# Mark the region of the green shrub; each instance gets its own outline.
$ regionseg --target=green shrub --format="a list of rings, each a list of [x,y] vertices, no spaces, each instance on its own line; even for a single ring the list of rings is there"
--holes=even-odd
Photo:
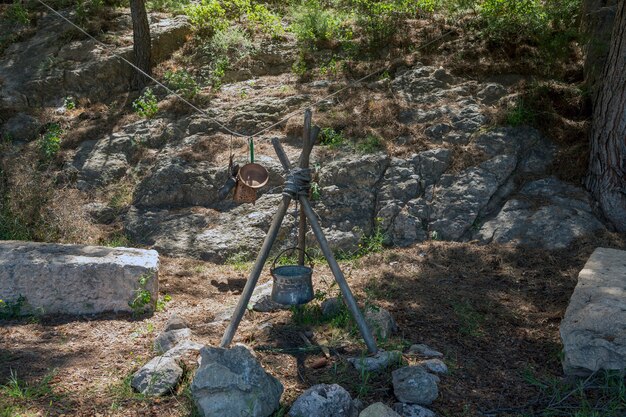
[[[180,70],[178,71],[166,71],[164,75],[165,83],[166,85],[177,93],[187,99],[192,99],[197,95],[200,90],[199,86],[191,74],[184,70]]]
[[[198,4],[192,4],[184,7],[183,11],[189,18],[190,23],[194,26],[201,36],[211,36],[227,28],[228,24],[225,11],[218,0],[203,0]]]
[[[157,114],[158,110],[158,101],[151,88],[147,88],[143,94],[132,103],[133,110],[140,116],[146,118],[153,118]]]
[[[483,20],[485,25],[484,34],[488,37],[495,40],[505,40],[511,37],[533,37],[545,30],[548,21],[544,6],[541,0],[483,0],[480,4],[480,15]]]
[[[20,295],[15,301],[11,301],[5,300],[0,299],[0,319],[4,320],[17,318],[21,315],[23,307],[26,301],[24,296]]]
[[[236,26],[232,26],[223,31],[217,32],[206,44],[202,46],[202,53],[208,57],[208,73],[202,74],[208,79],[214,88],[219,88],[226,71],[230,68],[231,62],[236,62],[245,58],[251,54],[254,49],[252,41],[246,31],[241,28]]]
[[[258,26],[263,32],[268,34],[275,38],[283,34],[284,30],[281,24],[281,20],[279,16],[268,9],[263,5],[259,4],[255,4],[248,10],[246,14],[249,21],[258,25]]]
[[[333,10],[324,8],[318,0],[308,0],[293,8],[292,13],[292,22],[289,29],[294,33],[298,41],[302,44],[308,46],[321,46],[333,40],[341,38],[342,34],[342,23],[344,20],[340,14]]]
[[[371,134],[369,134],[361,141],[356,144],[356,150],[361,153],[373,153],[379,151],[383,148],[383,144],[378,136]]]
[[[320,133],[320,144],[328,146],[332,148],[336,148],[340,147],[345,144],[346,140],[342,133],[337,131],[332,128],[323,128]]]
[[[151,11],[156,11],[174,13],[176,14],[183,13],[184,9],[190,2],[189,0],[148,0],[146,3],[146,8]]]
[[[47,130],[45,134],[40,138],[39,143],[39,147],[42,157],[43,161],[48,161],[52,159],[57,155],[60,150],[60,146],[61,138],[63,132],[60,126],[56,123],[50,125]]]
[[[77,0],[75,7],[77,20],[82,23],[85,23],[89,17],[97,15],[101,13],[105,5],[104,0]]]
[[[535,122],[536,118],[535,111],[526,104],[524,100],[520,98],[513,106],[508,109],[506,116],[506,124],[512,126],[531,125]]]
[[[16,1],[7,8],[4,14],[4,18],[9,21],[15,23],[26,25],[30,24],[30,18],[28,10],[23,6],[21,1]]]

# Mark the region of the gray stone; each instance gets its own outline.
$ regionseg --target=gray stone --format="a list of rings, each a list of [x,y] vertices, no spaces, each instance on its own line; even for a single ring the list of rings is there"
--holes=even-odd
[[[372,404],[362,411],[359,415],[359,417],[402,417],[392,409],[386,405],[380,402]]]
[[[176,314],[172,314],[168,320],[164,329],[163,332],[167,332],[172,330],[176,330],[189,328],[187,322]]]
[[[489,83],[478,92],[477,96],[483,104],[490,105],[495,103],[507,94],[507,90],[502,85],[494,83]]]
[[[192,354],[197,356],[204,345],[190,340],[183,340],[177,344],[173,347],[164,353],[162,356],[179,360],[180,359],[187,355]]]
[[[379,339],[385,340],[397,331],[397,326],[393,317],[389,311],[380,307],[372,306],[365,310],[365,319],[373,335]]]
[[[207,347],[201,349],[201,363],[194,377],[191,387],[191,392],[198,409],[202,416],[235,416],[268,417],[279,407],[279,403],[283,390],[283,386],[277,379],[265,372],[261,366],[248,349],[241,345],[237,345],[230,349]]]
[[[415,345],[411,345],[409,349],[409,353],[413,354],[417,354],[428,357],[443,357],[443,354],[439,352],[424,344],[413,344]]]
[[[379,350],[375,355],[371,356],[348,358],[348,361],[359,371],[378,371],[396,364],[400,364],[403,360],[402,353],[398,351],[387,351]]]
[[[320,309],[321,307],[322,316],[325,318],[331,318],[337,316],[342,310],[344,305],[342,297],[333,297],[324,300],[321,304]]]
[[[436,417],[435,413],[428,409],[419,405],[415,404],[396,403],[394,406],[394,410],[398,413],[403,417]]]
[[[428,373],[425,369],[420,366],[408,366],[396,370],[392,372],[392,378],[395,397],[402,402],[423,405],[429,405],[438,397],[438,389],[437,384],[440,380],[436,376]]]
[[[154,342],[153,346],[155,351],[161,354],[170,350],[180,342],[191,338],[191,329],[186,328],[165,331],[158,335]]]
[[[342,387],[336,384],[329,385],[325,384],[318,384],[308,389],[295,400],[288,414],[289,417],[347,417],[352,415],[353,409],[353,402],[349,392]]]
[[[2,128],[0,137],[6,140],[20,141],[24,142],[36,139],[42,124],[34,117],[24,113],[19,113],[7,120]]]
[[[183,371],[173,358],[158,356],[151,360],[132,376],[131,385],[134,389],[142,394],[149,396],[161,396],[173,391],[182,377]]]
[[[262,312],[271,312],[288,309],[291,307],[289,306],[282,305],[273,301],[271,297],[271,294],[273,286],[273,280],[266,283],[258,286],[254,290],[249,303],[248,307],[255,311]]]
[[[113,222],[116,218],[119,211],[105,204],[97,202],[93,202],[87,204],[83,207],[89,215],[93,221],[99,224],[109,224]]]
[[[584,376],[600,370],[626,370],[626,251],[606,248],[597,248],[590,257],[579,274],[577,283],[560,326],[560,333],[564,349],[563,367],[566,375]]]
[[[159,262],[158,253],[153,250],[39,243],[27,242],[5,241],[0,243],[0,300],[15,300],[21,296],[25,297],[27,304],[22,313],[60,314],[92,314],[112,311],[117,312],[133,312],[131,305],[140,291],[148,291],[151,300],[145,305],[133,305],[147,312],[155,308],[158,292],[158,272]]]
[[[432,373],[439,374],[448,374],[448,368],[446,364],[442,360],[438,359],[428,359],[423,361],[419,362],[419,365],[423,367],[428,371]]]
[[[581,188],[562,182],[554,177],[550,177],[528,183],[522,188],[517,196],[508,200],[494,218],[485,222],[475,234],[476,238],[485,242],[512,243],[549,249],[556,249],[565,248],[578,238],[591,235],[605,229],[604,225],[596,218],[592,211],[591,198],[587,192]]]

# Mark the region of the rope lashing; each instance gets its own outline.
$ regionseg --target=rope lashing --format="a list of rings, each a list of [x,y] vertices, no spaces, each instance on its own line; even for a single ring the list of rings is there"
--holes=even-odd
[[[294,198],[301,196],[308,196],[309,194],[311,179],[311,168],[301,168],[297,167],[291,169],[287,175],[286,181],[284,186],[283,193],[284,194]]]

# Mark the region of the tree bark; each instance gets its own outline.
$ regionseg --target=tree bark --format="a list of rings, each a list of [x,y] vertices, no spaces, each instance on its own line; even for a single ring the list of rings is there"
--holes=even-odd
[[[135,65],[147,74],[151,76],[151,44],[150,31],[145,4],[145,0],[130,0],[131,17],[133,24],[133,45]],[[149,82],[149,78],[134,70],[131,85],[136,88],[141,89]]]
[[[585,81],[588,87],[591,99],[595,100],[600,90],[602,83],[602,74],[608,53],[617,3],[617,0],[584,0],[582,7],[581,29],[589,39],[584,49],[585,55],[584,67]]]
[[[620,1],[617,6],[612,36],[608,54],[602,77],[602,85],[594,102],[591,136],[591,148],[589,170],[586,180],[586,185],[598,202],[604,214],[620,232],[626,232],[626,1]]]

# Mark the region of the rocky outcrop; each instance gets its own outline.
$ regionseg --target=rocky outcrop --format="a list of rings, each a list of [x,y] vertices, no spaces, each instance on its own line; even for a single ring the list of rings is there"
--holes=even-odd
[[[626,370],[626,251],[604,248],[596,248],[579,274],[577,284],[560,326],[560,332],[563,345],[563,366],[565,375],[584,376],[600,370]]]
[[[295,400],[288,414],[289,417],[346,417],[351,416],[354,410],[353,401],[348,391],[339,385],[335,384],[330,385],[326,384],[318,384],[308,389]]]
[[[10,45],[6,50],[0,66],[0,71],[3,75],[3,82],[0,86],[0,108],[17,110],[29,107],[46,106],[59,106],[68,95],[77,98],[85,97],[95,101],[108,101],[112,93],[127,91],[132,71],[131,67],[89,38],[76,39],[75,29],[55,15],[49,14],[39,18],[36,33],[27,40]],[[151,29],[153,51],[159,51],[153,57],[156,62],[160,62],[181,46],[192,29],[182,15],[175,18],[157,20],[154,16]],[[130,29],[130,19],[122,14],[111,18],[109,24],[109,34],[119,36]],[[132,54],[132,45],[115,49],[116,54],[130,61]],[[71,39],[64,43],[58,39]]]
[[[156,251],[137,249],[6,241],[0,243],[0,299],[7,301],[15,301],[22,296],[26,303],[21,313],[56,314],[92,314],[112,311],[117,312],[154,311],[158,294],[158,275],[159,259]]]

